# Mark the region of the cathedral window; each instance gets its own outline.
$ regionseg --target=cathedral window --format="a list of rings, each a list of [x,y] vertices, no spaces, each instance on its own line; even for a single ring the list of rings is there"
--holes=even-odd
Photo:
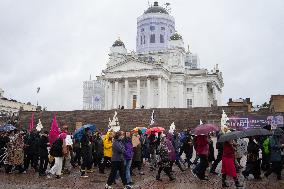
[[[164,43],[164,35],[160,35],[160,43]]]
[[[155,34],[151,34],[150,37],[150,43],[155,43]]]
[[[165,29],[165,27],[161,27],[161,30],[164,31]]]
[[[192,92],[192,88],[187,88],[187,93],[188,93]]]
[[[155,26],[150,26],[150,31],[154,31],[155,30]]]
[[[192,103],[193,105],[192,100],[192,99],[187,99],[187,108],[192,108]]]
[[[143,37],[143,44],[146,44],[145,39],[145,34]]]
[[[142,35],[141,37],[140,35],[140,45],[142,45],[143,39]]]

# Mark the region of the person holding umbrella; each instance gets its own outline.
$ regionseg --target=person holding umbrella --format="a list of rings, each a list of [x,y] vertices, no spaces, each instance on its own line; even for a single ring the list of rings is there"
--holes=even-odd
[[[280,128],[277,128],[274,132],[273,136],[270,137],[270,150],[271,148],[270,156],[270,160],[272,164],[272,166],[268,169],[266,173],[264,174],[266,178],[273,172],[276,173],[278,181],[279,180],[281,180],[281,173],[282,169],[281,160],[281,149],[284,149],[284,144],[281,144],[280,142],[280,138],[284,133]]]
[[[207,135],[199,135],[197,136],[196,137],[196,155],[200,158],[200,162],[197,165],[192,171],[193,174],[197,176],[200,180],[209,180],[208,177],[205,176],[205,172],[209,164],[208,161],[209,146],[208,139]]]
[[[261,175],[260,167],[260,163],[259,154],[260,146],[254,141],[254,137],[249,137],[249,141],[247,149],[247,159],[246,168],[242,173],[245,178],[247,178],[249,174],[253,174],[254,178],[257,179],[261,179],[260,175]]]

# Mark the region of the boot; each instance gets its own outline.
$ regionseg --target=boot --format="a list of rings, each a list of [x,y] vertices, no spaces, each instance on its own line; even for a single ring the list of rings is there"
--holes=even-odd
[[[162,181],[161,177],[160,179],[160,174],[157,174],[156,177],[157,182],[158,181]]]
[[[226,181],[226,175],[224,173],[222,176],[222,187],[229,187],[228,183]]]
[[[170,181],[174,181],[176,178],[172,176],[174,175],[170,174],[169,177]]]
[[[235,180],[235,186],[238,187],[243,187],[243,183],[242,185],[238,180]]]

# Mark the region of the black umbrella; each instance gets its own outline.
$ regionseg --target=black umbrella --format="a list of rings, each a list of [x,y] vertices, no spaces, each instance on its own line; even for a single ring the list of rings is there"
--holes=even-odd
[[[219,142],[223,142],[237,139],[246,137],[245,133],[242,131],[235,131],[231,132],[221,135],[218,141]]]
[[[271,135],[273,134],[269,131],[268,130],[259,128],[260,129],[249,129],[244,131],[244,132],[246,136],[246,137],[257,136],[264,136]]]
[[[280,128],[276,128],[274,132],[274,135],[279,136],[284,135],[284,131],[281,129]]]

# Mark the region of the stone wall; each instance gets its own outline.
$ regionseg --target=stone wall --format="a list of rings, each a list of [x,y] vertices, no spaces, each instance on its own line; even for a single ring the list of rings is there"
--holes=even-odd
[[[233,115],[247,115],[247,107],[232,107],[224,106],[222,107],[197,108],[185,109],[179,109],[175,108],[171,109],[155,109],[155,122],[168,129],[171,123],[175,122],[177,129],[182,129],[190,127],[194,127],[199,124],[200,119],[209,123],[213,123],[220,124],[220,120],[223,109],[228,116]],[[82,122],[83,124],[92,123],[96,125],[100,130],[106,130],[107,128],[109,118],[113,117],[115,110],[97,110],[93,111],[81,110],[75,111],[47,111],[35,112],[35,126],[40,118],[45,130],[49,130],[51,125],[54,113],[55,113],[57,117],[57,121],[60,127],[64,124],[68,124],[70,128],[75,129],[76,122]],[[116,110],[118,114],[117,116],[120,124],[123,130],[131,129],[137,126],[142,125],[148,126],[153,109],[125,109],[123,110]],[[19,126],[25,129],[28,128],[29,122],[32,112],[22,111],[19,116]]]

